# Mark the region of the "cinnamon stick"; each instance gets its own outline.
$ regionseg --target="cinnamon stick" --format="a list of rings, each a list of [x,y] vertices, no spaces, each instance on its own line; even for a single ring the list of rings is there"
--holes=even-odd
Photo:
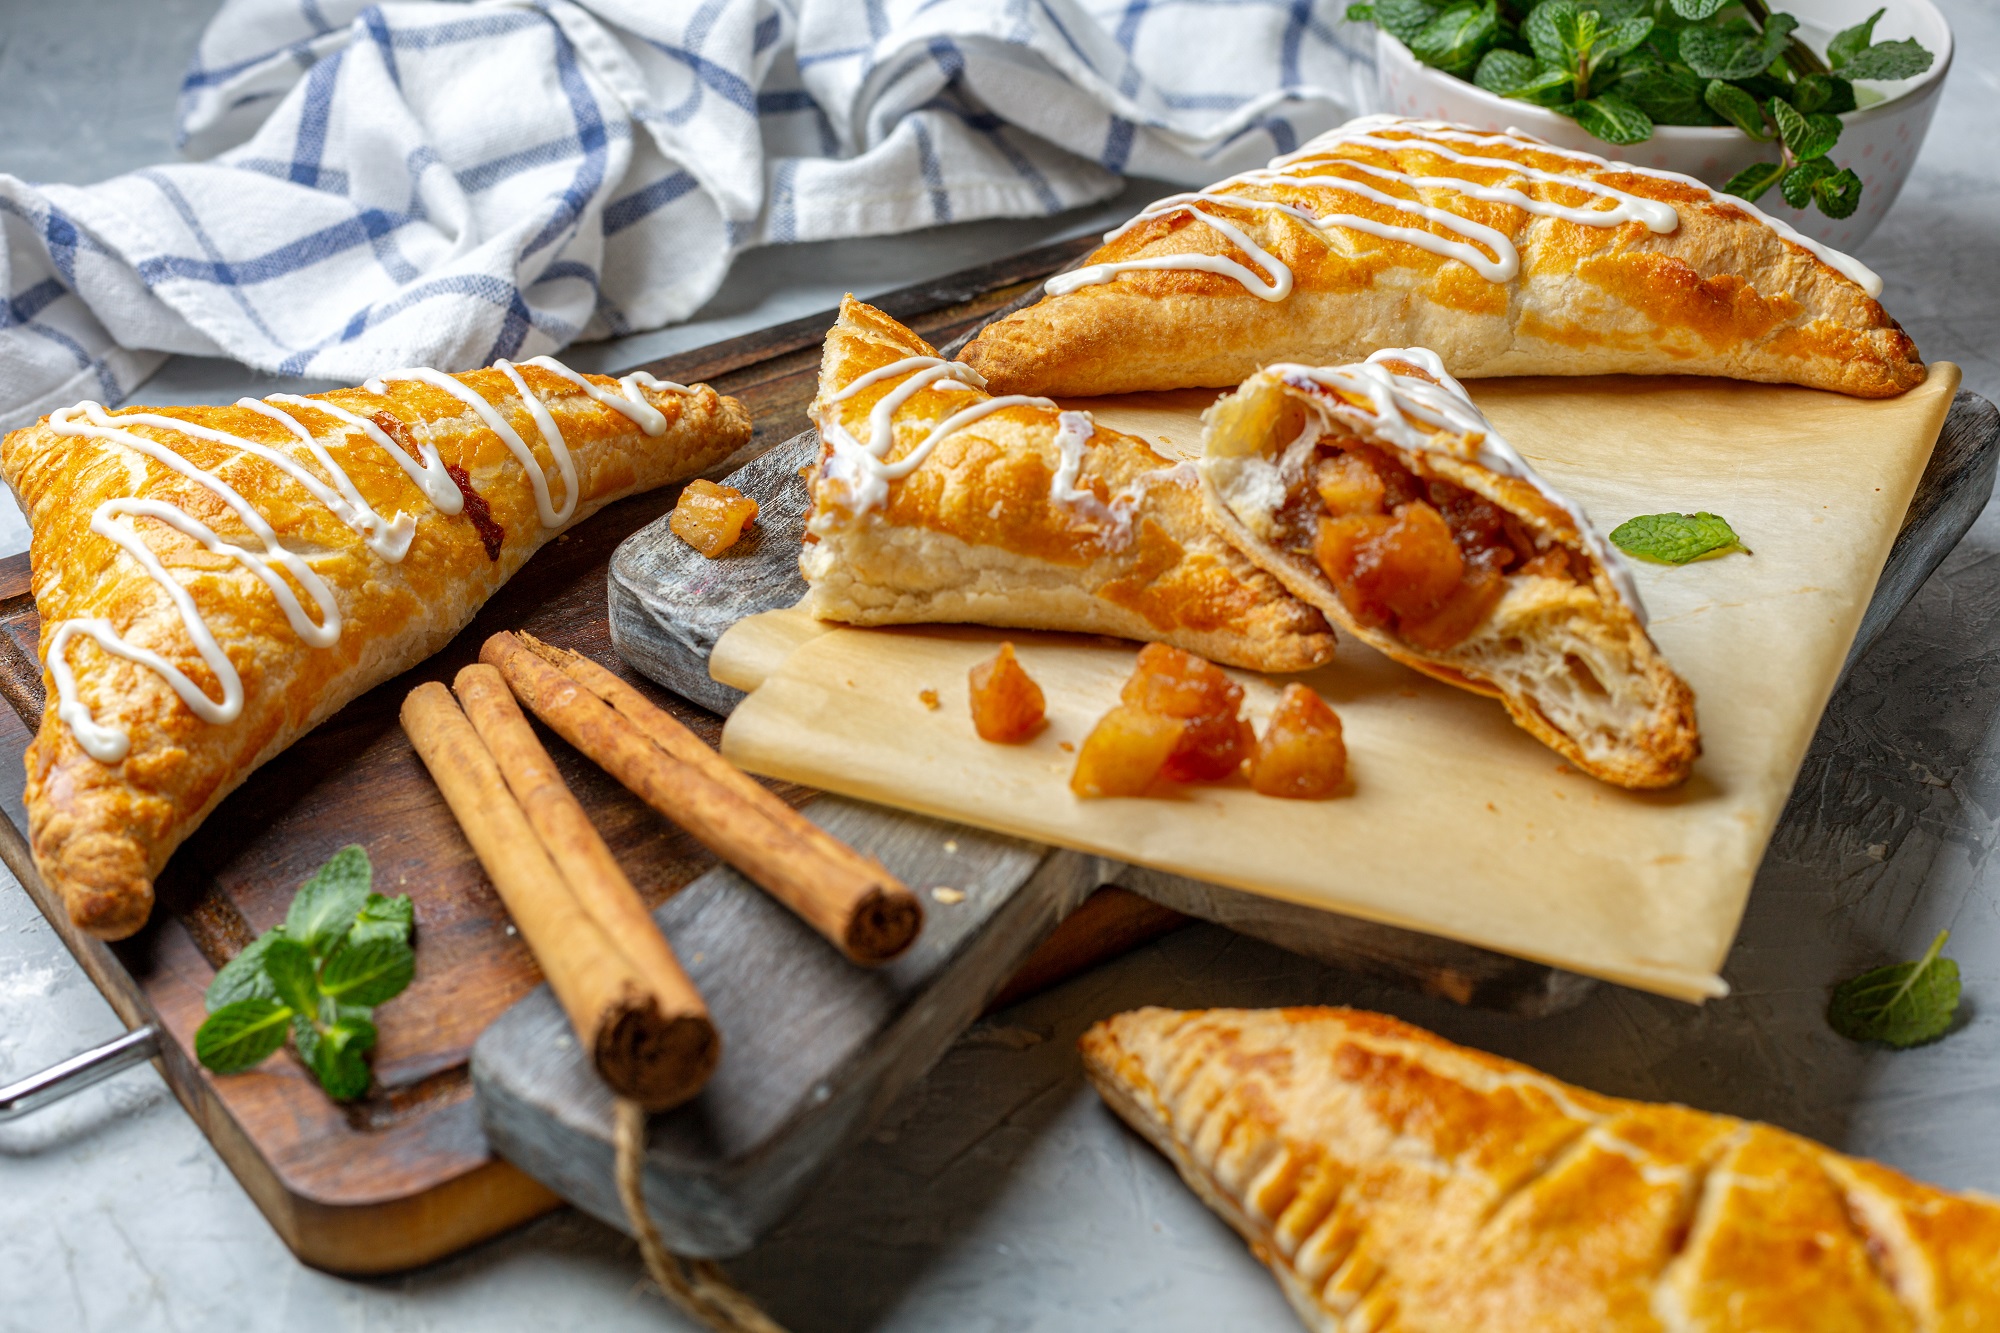
[[[500,632],[482,646],[481,661],[497,668],[523,703],[553,729],[653,807],[772,894],[857,963],[876,964],[897,956],[913,942],[923,923],[923,910],[916,896],[882,866],[818,828],[688,733],[684,741],[663,728],[642,729],[589,688],[530,648],[518,635]]]
[[[403,727],[432,775],[602,1077],[613,1090],[651,1109],[665,1109],[693,1097],[713,1070],[720,1047],[712,1024],[699,1008],[693,1011],[642,973],[580,903],[515,798],[490,750],[444,686],[432,681],[413,689],[400,710]]]

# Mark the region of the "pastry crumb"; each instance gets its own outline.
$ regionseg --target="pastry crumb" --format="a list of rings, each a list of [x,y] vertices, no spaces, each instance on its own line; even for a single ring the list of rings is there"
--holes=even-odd
[[[959,889],[943,886],[931,888],[930,895],[935,902],[945,905],[955,905],[965,902],[966,894]]]
[[[941,705],[938,693],[935,689],[926,689],[919,691],[918,698],[929,711],[937,711]]]
[[[956,854],[959,845],[956,839],[947,839],[943,845],[943,850],[948,854]]]
[[[1075,746],[1073,742],[1066,740],[1058,742],[1059,748],[1067,752],[1074,752]]]
[[[1498,814],[1497,807],[1494,803],[1490,801],[1486,803],[1486,808],[1491,812]]]

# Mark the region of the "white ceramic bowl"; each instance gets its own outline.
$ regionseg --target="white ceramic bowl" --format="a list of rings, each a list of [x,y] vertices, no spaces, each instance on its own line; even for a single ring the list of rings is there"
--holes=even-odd
[[[1826,41],[1836,32],[1864,20],[1879,7],[1888,10],[1873,32],[1876,41],[1913,37],[1936,56],[1930,70],[1915,79],[1862,85],[1861,97],[1879,93],[1883,99],[1841,116],[1844,128],[1831,160],[1856,172],[1865,183],[1859,208],[1848,219],[1834,220],[1817,211],[1793,210],[1774,188],[1757,201],[1758,207],[1824,244],[1852,253],[1876,229],[1900,192],[1928,129],[1954,52],[1950,28],[1932,0],[1775,0],[1772,7],[1800,19],[1800,35],[1823,54]],[[1690,175],[1719,187],[1738,171],[1757,162],[1778,160],[1776,145],[1754,141],[1733,127],[1658,126],[1646,142],[1619,148],[1596,139],[1569,118],[1529,103],[1506,99],[1418,62],[1399,40],[1377,30],[1377,111],[1457,122],[1481,129],[1517,128],[1558,145]]]

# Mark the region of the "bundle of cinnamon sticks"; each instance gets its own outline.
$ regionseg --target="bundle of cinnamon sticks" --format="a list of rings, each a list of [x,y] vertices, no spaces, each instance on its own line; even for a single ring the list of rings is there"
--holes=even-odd
[[[401,720],[602,1076],[615,1092],[655,1111],[693,1098],[715,1068],[722,1044],[704,1004],[609,850],[563,782],[515,699],[659,811],[763,887],[858,964],[881,964],[906,950],[922,927],[920,900],[879,864],[824,832],[731,764],[636,689],[592,660],[521,635],[501,633],[453,681],[457,699],[439,683],[421,685],[406,698]]]

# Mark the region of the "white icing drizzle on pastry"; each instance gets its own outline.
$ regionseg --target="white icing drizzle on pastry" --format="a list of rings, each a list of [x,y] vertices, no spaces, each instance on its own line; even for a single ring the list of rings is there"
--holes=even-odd
[[[1152,218],[1182,212],[1223,235],[1264,271],[1260,275],[1228,256],[1188,252],[1093,264],[1049,279],[1044,289],[1052,296],[1111,281],[1124,271],[1208,271],[1236,279],[1247,291],[1270,302],[1287,299],[1295,279],[1288,265],[1254,242],[1239,226],[1200,204],[1287,214],[1318,230],[1343,227],[1385,239],[1405,242],[1467,265],[1491,281],[1506,282],[1520,274],[1520,255],[1511,238],[1495,229],[1418,199],[1389,194],[1343,175],[1300,175],[1285,168],[1351,169],[1416,190],[1438,189],[1584,225],[1610,228],[1636,221],[1658,234],[1672,233],[1681,223],[1672,205],[1624,191],[1587,177],[1547,171],[1508,158],[1462,153],[1437,141],[1508,147],[1559,156],[1598,169],[1667,180],[1715,195],[1709,187],[1689,176],[1607,160],[1592,154],[1556,147],[1512,129],[1502,134],[1481,134],[1444,123],[1372,115],[1327,132],[1295,152],[1201,190],[1162,198],[1104,236],[1107,245]],[[1611,201],[1611,207],[1578,207],[1537,199],[1509,185],[1487,185],[1450,176],[1418,175],[1331,153],[1344,144],[1392,152],[1416,148],[1470,167],[1503,170],[1520,178],[1575,188]],[[1296,205],[1229,194],[1233,188],[1282,186],[1349,193],[1441,226],[1459,239],[1354,214],[1320,212]],[[1747,202],[1730,196],[1729,202],[1861,286],[1873,298],[1882,290],[1881,278],[1854,259],[1806,237]],[[1375,131],[1400,131],[1410,138],[1382,138]]]
[[[1109,501],[1100,501],[1093,490],[1077,484],[1083,464],[1085,447],[1096,431],[1094,420],[1088,411],[1060,411],[1055,442],[1059,457],[1058,468],[1051,478],[1050,501],[1065,506],[1106,529],[1104,544],[1115,550],[1129,542],[1133,515],[1148,490],[1157,485],[1172,484],[1190,487],[1199,486],[1199,474],[1193,459],[1141,473],[1111,495]]]
[[[818,425],[833,454],[824,470],[826,477],[847,487],[850,508],[858,514],[887,503],[889,482],[903,478],[918,468],[942,439],[992,413],[1011,407],[1034,406],[1055,412],[1057,405],[1047,398],[1018,395],[995,396],[960,410],[934,426],[918,445],[893,463],[886,460],[894,445],[894,413],[923,388],[984,389],[986,380],[966,365],[932,356],[913,356],[871,370],[822,400],[829,407],[854,397],[872,385],[899,376],[908,376],[870,409],[868,442],[860,442],[840,423],[837,413],[824,412]]]
[[[87,636],[104,651],[155,671],[195,714],[210,724],[226,724],[240,717],[244,701],[243,683],[189,593],[141,538],[132,520],[141,516],[160,522],[247,569],[270,589],[293,631],[311,648],[328,648],[339,640],[343,625],[334,591],[312,568],[307,558],[288,549],[264,515],[223,478],[131,428],[141,425],[225,446],[275,465],[356,534],[373,553],[391,565],[406,558],[417,520],[402,511],[387,521],[362,497],[353,480],[299,418],[273,404],[322,412],[384,450],[441,514],[463,513],[465,499],[432,444],[423,442],[414,460],[375,423],[326,400],[276,393],[267,400],[241,399],[236,405],[283,425],[325,471],[330,484],[276,447],[201,424],[151,412],[112,413],[90,400],[51,414],[48,427],[59,435],[94,439],[134,451],[212,492],[232,511],[263,548],[258,551],[227,539],[176,505],[148,498],[117,496],[98,505],[89,527],[129,555],[165,590],[193,644],[222,689],[218,701],[163,655],[126,639],[104,618],[74,618],[56,625],[45,656],[58,693],[58,715],[87,754],[102,763],[117,763],[129,752],[130,737],[122,728],[98,723],[79,696],[67,652],[74,638]],[[511,362],[495,363],[513,385],[555,459],[566,490],[562,509],[551,506],[546,476],[521,438],[487,401],[459,381],[432,370],[399,371],[370,381],[364,388],[386,397],[387,380],[420,380],[441,387],[469,405],[524,465],[543,526],[558,526],[574,514],[578,491],[574,464],[553,416]],[[642,397],[640,387],[686,393],[691,390],[640,372],[620,381],[621,394],[612,394],[550,358],[538,357],[529,363],[564,378],[655,437],[666,430],[666,417]],[[291,583],[306,591],[318,615],[309,615]]]
[[[1311,367],[1284,362],[1265,368],[1299,389],[1312,384],[1368,399],[1371,407],[1364,409],[1340,402],[1326,409],[1405,450],[1460,455],[1439,433],[1464,437],[1475,442],[1474,461],[1492,473],[1525,481],[1572,519],[1584,543],[1641,624],[1646,624],[1646,612],[1628,564],[1591,523],[1583,509],[1551,487],[1493,427],[1472,401],[1461,383],[1447,373],[1437,354],[1426,347],[1378,350],[1364,362],[1337,367]],[[1394,372],[1389,362],[1416,366],[1438,382]],[[1298,442],[1286,449],[1286,463]]]

